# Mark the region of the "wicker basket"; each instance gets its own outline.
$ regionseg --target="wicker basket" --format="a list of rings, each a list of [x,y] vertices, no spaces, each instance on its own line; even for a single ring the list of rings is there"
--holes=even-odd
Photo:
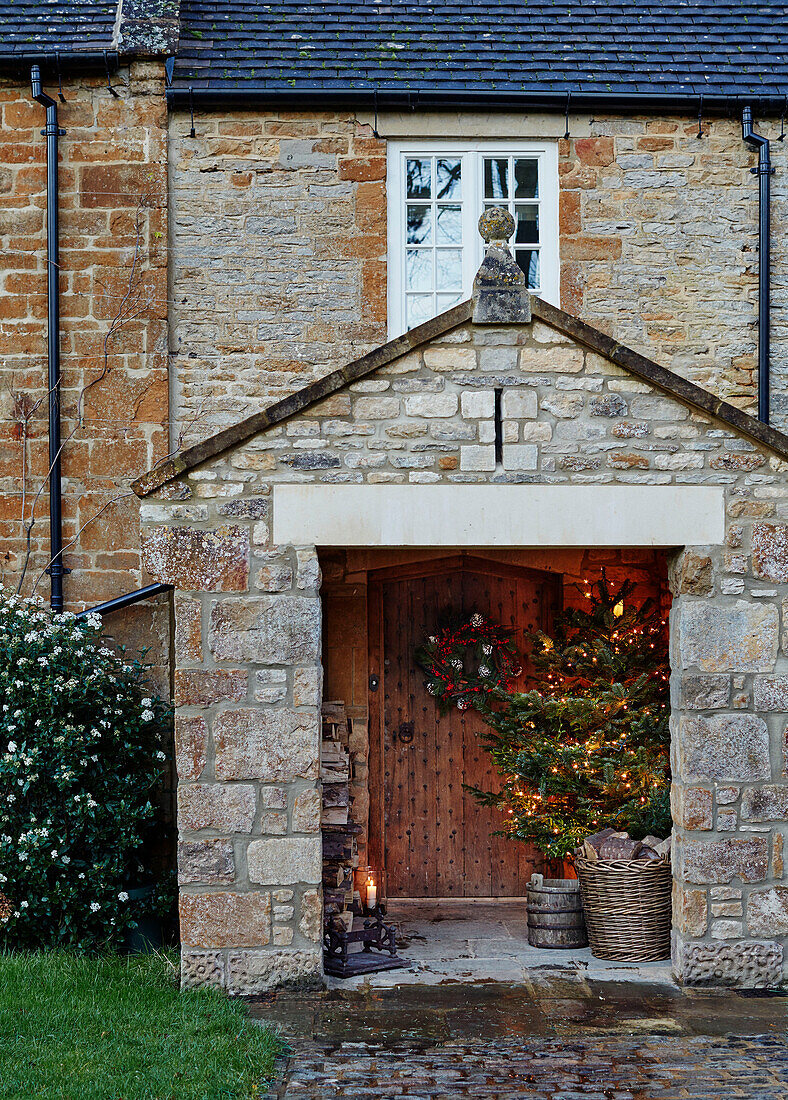
[[[577,857],[575,864],[579,880],[592,955],[600,959],[619,961],[654,961],[670,957],[672,872],[669,858],[657,860],[590,860]]]

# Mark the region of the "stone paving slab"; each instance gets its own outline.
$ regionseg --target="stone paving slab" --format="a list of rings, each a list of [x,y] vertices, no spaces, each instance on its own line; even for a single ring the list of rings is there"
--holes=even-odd
[[[617,963],[594,959],[589,949],[539,949],[528,944],[525,899],[469,904],[466,898],[455,903],[443,898],[440,902],[391,902],[386,917],[397,926],[399,954],[411,964],[406,969],[359,976],[350,979],[326,978],[328,988],[342,991],[393,988],[409,984],[417,986],[459,982],[527,983],[535,973],[554,974],[558,969],[573,975],[612,981],[629,981],[674,985],[670,961],[642,963]]]
[[[252,1017],[278,1028],[289,1049],[267,1100],[400,1097],[416,1100],[474,1097],[514,1100],[788,1100],[788,998],[738,994],[720,990],[688,991],[656,985],[601,982],[561,974],[543,975],[523,986],[501,984],[410,986],[384,990],[278,994],[249,1004]]]

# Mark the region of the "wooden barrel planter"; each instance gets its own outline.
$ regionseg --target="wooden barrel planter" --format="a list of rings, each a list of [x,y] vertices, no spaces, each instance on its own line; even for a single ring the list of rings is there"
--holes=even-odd
[[[579,879],[592,955],[599,959],[630,962],[662,960],[670,957],[672,873],[669,857],[658,860],[592,860],[577,858],[575,864]]]
[[[578,880],[574,879],[549,879],[540,874],[533,874],[527,889],[528,942],[532,946],[540,948],[574,948],[585,947],[588,943]]]

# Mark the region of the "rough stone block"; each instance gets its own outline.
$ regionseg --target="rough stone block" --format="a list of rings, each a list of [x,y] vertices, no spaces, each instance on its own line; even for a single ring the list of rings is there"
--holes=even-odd
[[[740,939],[743,935],[743,924],[741,920],[721,919],[711,921],[710,934],[713,939],[720,940],[725,940]]]
[[[251,891],[246,893],[224,892],[203,893],[181,893],[179,905],[181,942],[188,947],[221,948],[265,946],[269,942],[271,923],[271,897],[268,891]]]
[[[296,551],[297,570],[296,577],[296,585],[299,591],[313,590],[317,591],[321,584],[321,571],[317,552],[312,548],[301,548]]]
[[[322,880],[322,842],[320,836],[312,837],[286,837],[251,841],[247,851],[247,864],[250,881],[263,884],[280,886],[301,883],[317,886]]]
[[[176,669],[174,676],[175,698],[175,706],[209,707],[215,703],[225,701],[238,702],[244,700],[247,694],[247,672],[242,670],[208,669]]]
[[[322,938],[323,916],[322,900],[319,891],[311,889],[303,892],[301,903],[299,930],[305,938],[314,942],[320,942]]]
[[[567,392],[550,394],[541,400],[542,409],[559,419],[574,419],[579,417],[583,410],[584,400],[583,394]]]
[[[756,709],[760,711],[779,711],[788,712],[788,676],[776,676],[774,677],[755,677],[754,682],[754,704]]]
[[[156,581],[170,584],[179,589],[220,592],[231,591],[244,591],[248,588],[249,556],[249,530],[240,526],[222,525],[213,530],[202,530],[186,527],[160,527],[143,529],[141,535],[144,566]]]
[[[676,752],[678,762],[677,775],[684,782],[715,779],[743,782],[767,779],[771,776],[768,727],[758,715],[740,713],[682,717],[679,722]]]
[[[536,392],[530,389],[506,389],[502,396],[502,415],[504,419],[532,419],[537,416],[538,406]]]
[[[732,837],[719,840],[694,840],[680,839],[679,844],[681,859],[680,877],[686,882],[698,884],[728,883],[737,877],[744,882],[760,882],[766,878],[768,871],[768,843],[765,837]]]
[[[315,833],[320,830],[321,814],[321,791],[312,789],[300,792],[295,796],[292,820],[292,828],[294,832],[309,833]]]
[[[486,419],[494,417],[494,408],[495,398],[492,390],[483,390],[481,391],[466,391],[461,394],[461,410],[463,418],[474,419]]]
[[[689,594],[703,596],[711,594],[713,590],[713,565],[711,557],[698,554],[691,550],[685,550],[680,556],[674,588],[674,595]]]
[[[372,420],[395,419],[399,416],[400,408],[400,398],[391,396],[367,396],[355,398],[354,403],[354,416],[360,420]]]
[[[495,455],[495,449],[493,445],[469,445],[460,447],[460,468],[464,471],[471,471],[490,472],[494,471],[496,466]]]
[[[270,511],[270,501],[263,497],[224,501],[219,504],[217,509],[219,514],[226,517],[244,518],[261,520],[268,518]]]
[[[750,821],[778,821],[788,819],[788,784],[768,784],[760,787],[749,788],[744,791],[742,798],[742,819]]]
[[[673,797],[675,820],[675,824],[682,828],[693,831],[711,830],[713,824],[712,809],[712,792],[708,789],[697,787],[682,788],[674,784],[671,792]]]
[[[175,718],[175,732],[174,736],[176,768],[179,780],[191,780],[198,779],[206,765],[208,733],[205,719],[200,716],[186,716],[178,714]]]
[[[254,696],[256,701],[271,704],[283,702],[287,695],[287,671],[283,669],[258,669],[255,673],[255,679]]]
[[[175,628],[174,642],[175,648],[175,661],[177,666],[181,666],[186,663],[200,661],[202,657],[201,630],[201,602],[177,592],[174,598]]]
[[[220,601],[212,607],[209,634],[209,649],[218,660],[234,660],[262,664],[317,663],[320,644],[320,601],[316,597],[300,596],[262,596],[258,598]]]
[[[181,784],[178,789],[178,822],[181,833],[209,829],[227,834],[236,833],[250,833],[255,815],[255,787],[244,785],[196,784]]]
[[[288,804],[288,793],[286,788],[282,787],[263,787],[261,794],[262,804],[265,809],[286,809]]]
[[[690,889],[674,884],[674,918],[679,931],[690,936],[701,936],[706,933],[708,922],[708,904],[705,890]]]
[[[261,833],[268,835],[285,835],[287,832],[287,813],[267,813],[263,815],[261,825]]]
[[[520,369],[527,373],[579,373],[583,368],[583,348],[571,345],[564,345],[556,347],[535,348],[527,347],[522,349],[520,355]]]
[[[681,706],[690,710],[710,710],[726,708],[729,704],[730,692],[730,678],[725,675],[702,675],[684,674],[681,678]]]
[[[716,796],[717,805],[731,805],[737,801],[740,793],[740,787],[717,787],[715,792]]]
[[[681,600],[673,607],[677,622],[674,628],[677,645],[678,665],[682,670],[696,667],[705,672],[772,672],[777,653],[778,637],[778,610],[770,604],[757,604],[738,599],[734,604],[716,604],[706,600]]]
[[[212,838],[196,840],[180,840],[178,846],[178,880],[180,884],[231,884],[235,877],[233,845],[229,840]]]
[[[293,702],[295,706],[312,706],[316,707],[320,705],[322,682],[322,672],[321,668],[308,667],[294,669],[293,676]]]
[[[753,569],[756,576],[780,582],[788,581],[788,526],[759,523],[754,523],[752,529],[751,538]]]
[[[255,577],[255,587],[262,591],[272,593],[286,591],[292,587],[293,579],[293,570],[291,561],[286,552],[278,551],[274,551],[257,556],[260,565]]]
[[[747,925],[749,934],[753,936],[788,936],[788,886],[778,886],[767,889],[754,890],[750,893],[747,903]]]
[[[778,985],[782,982],[782,968],[783,950],[781,945],[775,942],[746,941],[742,942],[722,942],[712,943],[678,942],[676,960],[677,975],[686,985],[712,985],[742,988],[763,988]]]
[[[429,369],[437,371],[474,371],[476,367],[476,351],[472,348],[450,347],[425,347],[424,352],[424,363]]]
[[[626,416],[628,412],[628,407],[626,401],[619,394],[613,393],[606,393],[592,397],[589,402],[589,412],[591,416],[615,418]]]
[[[445,392],[443,393],[426,393],[409,395],[405,399],[405,415],[423,418],[440,418],[453,416],[458,412],[459,400],[457,393]]]
[[[218,780],[258,779],[268,783],[290,782],[298,778],[317,778],[319,767],[319,726],[317,712],[287,710],[264,710],[245,709],[224,711],[217,716],[214,723],[215,771]]]
[[[538,447],[534,444],[519,445],[515,444],[505,444],[503,448],[503,465],[505,469],[514,471],[521,470],[535,470],[538,462]]]
[[[230,993],[239,996],[251,996],[279,988],[318,988],[322,985],[323,966],[322,949],[310,950],[286,950],[230,953],[228,957],[227,968],[227,988]]]

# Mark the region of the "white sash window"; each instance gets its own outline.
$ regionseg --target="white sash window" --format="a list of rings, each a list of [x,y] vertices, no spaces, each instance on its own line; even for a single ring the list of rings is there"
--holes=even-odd
[[[485,207],[506,206],[515,218],[516,228],[511,245],[531,291],[558,305],[559,300],[557,144],[437,142],[390,143],[388,178],[389,285],[388,294],[389,333],[392,337],[433,317],[470,296],[473,280],[483,255],[483,243],[477,229],[477,221]]]

